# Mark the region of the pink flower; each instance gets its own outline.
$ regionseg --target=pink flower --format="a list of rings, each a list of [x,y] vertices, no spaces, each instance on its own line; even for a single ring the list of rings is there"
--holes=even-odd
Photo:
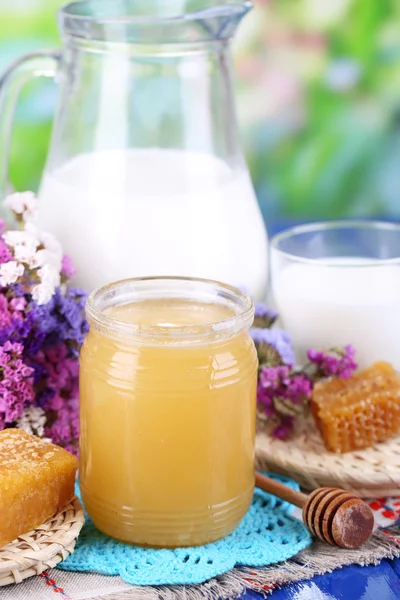
[[[12,315],[9,309],[8,301],[5,295],[4,294],[0,294],[0,328],[9,327],[11,324],[12,319]]]
[[[66,254],[65,254],[62,259],[61,274],[65,276],[67,278],[71,278],[76,274],[76,270],[72,260],[70,256]]]
[[[34,384],[32,376],[34,369],[24,363],[22,356],[24,348],[22,344],[7,341],[3,346],[0,346],[0,365],[1,369],[0,380],[0,419],[3,424],[11,424],[21,417],[26,406],[33,402],[35,397],[34,388]]]
[[[0,264],[8,263],[9,262],[13,260],[13,255],[11,251],[8,247],[3,239],[4,238],[0,238]]]
[[[60,396],[61,395],[56,394],[49,400],[48,404],[48,408],[52,410],[57,411],[61,410],[65,402],[65,399]]]
[[[52,424],[46,427],[45,432],[46,436],[52,439],[53,442],[64,447],[74,454],[76,454],[78,449],[79,427],[79,402],[76,396],[68,400],[64,400],[63,405],[57,412],[56,417]]]
[[[49,393],[42,405],[49,419],[45,429],[45,435],[51,438],[53,442],[76,452],[78,443],[79,431],[79,364],[77,359],[68,357],[67,348],[63,343],[56,346],[37,353],[36,359],[46,373],[45,383]]]
[[[23,344],[15,342],[13,343],[10,341],[6,341],[3,347],[3,350],[7,352],[13,352],[17,354],[18,355],[22,355],[24,347]]]
[[[48,361],[53,364],[56,364],[65,359],[67,355],[67,350],[65,346],[66,345],[58,345],[58,346],[47,349],[45,355]]]
[[[27,303],[26,299],[22,295],[22,297],[13,298],[10,302],[10,307],[15,311],[24,311],[26,307]]]
[[[305,373],[296,372],[291,366],[286,366],[266,367],[262,367],[260,373],[258,392],[258,402],[263,405],[267,414],[273,414],[276,410],[276,400],[287,400],[295,406],[301,406],[304,402],[310,398],[312,387],[311,382]]]

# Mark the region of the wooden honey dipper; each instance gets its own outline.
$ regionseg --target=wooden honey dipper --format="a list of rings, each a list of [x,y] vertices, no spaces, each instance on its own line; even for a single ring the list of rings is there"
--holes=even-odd
[[[256,472],[256,486],[264,491],[280,498],[302,509],[303,522],[315,536],[322,541],[338,547],[349,549],[358,548],[369,539],[374,527],[374,517],[371,509],[363,500],[341,489],[335,488],[320,488],[307,495],[292,489],[277,481]]]

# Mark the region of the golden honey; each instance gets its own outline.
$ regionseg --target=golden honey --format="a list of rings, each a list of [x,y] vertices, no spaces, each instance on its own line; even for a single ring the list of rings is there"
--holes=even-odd
[[[254,454],[257,360],[254,345],[247,332],[254,316],[251,300],[237,290],[208,281],[161,278],[128,281],[114,284],[94,293],[89,300],[87,313],[91,327],[81,353],[81,453],[80,478],[83,498],[89,514],[98,528],[109,535],[130,543],[159,547],[189,546],[210,542],[229,534],[246,514],[252,498],[254,485]]]

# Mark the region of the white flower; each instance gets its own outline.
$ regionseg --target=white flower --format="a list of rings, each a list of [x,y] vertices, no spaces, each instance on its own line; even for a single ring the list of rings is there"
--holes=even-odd
[[[63,253],[61,244],[58,241],[52,234],[46,232],[42,232],[40,236],[40,240],[47,250],[48,250],[53,254],[58,257],[62,260]]]
[[[40,245],[39,239],[29,231],[15,230],[11,230],[6,232],[2,236],[6,244],[12,248],[14,248],[19,245],[23,245],[28,247],[34,250]]]
[[[38,270],[38,274],[42,283],[53,287],[54,288],[60,286],[60,272],[50,264],[46,264]]]
[[[10,261],[0,265],[0,285],[3,287],[13,284],[24,274],[24,266],[15,261]]]
[[[40,237],[40,233],[39,229],[34,223],[28,222],[29,223],[25,223],[24,230],[25,228],[25,231],[33,236],[34,236],[38,241]]]
[[[62,260],[59,256],[52,253],[46,249],[42,249],[37,251],[35,255],[35,259],[33,265],[34,268],[41,268],[46,266],[50,266],[57,270],[60,274],[62,264]]]
[[[29,246],[23,245],[17,245],[14,249],[14,256],[17,261],[27,264],[29,268],[34,268],[36,263],[36,256],[37,254],[35,249]]]
[[[25,207],[25,197],[33,195],[33,192],[24,192],[22,193],[14,193],[6,197],[4,201],[5,206],[17,214],[23,214]]]
[[[7,245],[13,249],[15,258],[18,261],[26,264],[33,269],[49,266],[58,272],[58,281],[62,266],[62,247],[52,234],[40,233],[39,229],[32,223],[27,223],[23,231],[17,230],[9,231],[4,234],[3,238]],[[42,246],[40,250],[37,249]]]
[[[24,273],[25,266],[32,270],[37,269],[37,275],[39,279],[39,283],[33,287],[32,292],[33,297],[40,305],[48,302],[61,282],[61,275],[63,254],[61,245],[52,234],[40,231],[35,224],[29,222],[24,225],[24,230],[14,230],[5,232],[3,236],[4,241],[13,251],[15,261],[11,261],[9,266],[0,267],[4,272],[0,271],[1,282],[5,285],[15,282],[19,275]],[[23,210],[32,212],[35,208],[34,203],[35,199],[33,195],[18,194],[8,198],[7,203],[18,215]]]
[[[40,244],[40,240],[36,236],[33,231],[10,230],[4,233],[2,237],[7,245],[12,248],[15,259],[19,262],[27,265],[31,268],[35,268],[36,258],[36,251]]]
[[[7,197],[4,202],[7,208],[8,208],[16,214],[18,215],[22,215],[23,219],[27,221],[35,217],[37,212],[37,200],[35,195],[33,192],[27,191],[28,192],[16,193],[12,194]]]
[[[23,218],[25,222],[35,218],[37,214],[38,210],[38,204],[36,196],[32,193],[27,192],[25,195],[25,210],[23,214]]]
[[[42,305],[48,303],[52,297],[54,293],[54,287],[46,283],[41,283],[32,287],[32,296],[34,300],[39,304],[37,305]]]
[[[25,233],[32,236],[38,242],[36,247],[43,246],[40,250],[37,250],[34,261],[32,263],[32,268],[41,268],[47,266],[51,266],[60,273],[62,265],[62,258],[63,254],[61,245],[53,235],[45,232],[40,232],[38,228],[30,222],[25,227]]]
[[[17,428],[21,429],[27,433],[31,435],[36,435],[43,438],[44,434],[44,427],[46,423],[46,416],[44,411],[39,407],[29,407],[24,410],[23,414],[17,422]]]

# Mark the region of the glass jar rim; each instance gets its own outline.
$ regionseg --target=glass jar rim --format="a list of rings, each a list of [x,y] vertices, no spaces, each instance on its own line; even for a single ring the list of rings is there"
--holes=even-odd
[[[91,293],[86,304],[86,313],[89,323],[107,335],[132,339],[144,342],[161,343],[203,342],[218,338],[228,338],[251,326],[254,318],[254,305],[250,297],[238,288],[213,280],[196,278],[167,276],[132,278],[118,281],[99,288]],[[208,304],[212,303],[231,308],[234,312],[232,317],[214,322],[188,325],[169,325],[132,323],[119,320],[107,314],[107,309],[113,306],[122,306],[131,302],[162,298],[173,299],[191,300]]]
[[[380,231],[389,231],[400,235],[400,224],[396,223],[374,220],[335,220],[331,221],[323,221],[294,226],[278,233],[272,237],[270,243],[272,252],[286,258],[291,261],[310,265],[317,264],[332,268],[339,267],[341,268],[358,266],[356,268],[376,267],[400,263],[400,255],[390,258],[377,258],[365,259],[362,263],[350,260],[345,264],[332,261],[328,258],[312,258],[300,256],[297,254],[280,248],[280,244],[284,241],[302,234],[324,232],[345,229]]]

